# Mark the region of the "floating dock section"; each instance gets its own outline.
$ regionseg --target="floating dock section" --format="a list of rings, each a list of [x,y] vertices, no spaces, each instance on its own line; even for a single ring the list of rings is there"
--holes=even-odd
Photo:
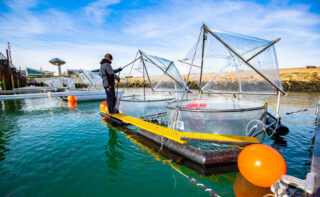
[[[202,165],[187,158],[175,152],[170,149],[163,146],[162,147],[160,143],[155,143],[155,141],[148,138],[143,135],[141,135],[142,130],[138,132],[133,131],[127,127],[123,124],[112,124],[111,127],[115,127],[118,130],[120,130],[127,134],[130,139],[133,139],[133,142],[141,146],[146,146],[151,149],[155,151],[157,153],[162,155],[168,159],[180,165],[183,165],[191,169],[204,176],[209,176],[223,173],[234,172],[238,170],[237,166],[238,165],[234,162],[223,163],[223,165],[220,163],[208,165]],[[117,119],[113,119],[114,122]]]
[[[193,133],[187,132],[182,132],[174,130],[155,124],[136,118],[121,113],[109,115],[105,110],[101,109],[100,116],[106,119],[110,119],[118,124],[122,124],[127,123],[139,127],[138,133],[143,136],[157,143],[162,147],[164,147],[178,154],[191,160],[192,161],[204,166],[208,165],[225,163],[236,162],[241,149],[237,148],[233,148],[216,150],[211,150],[207,151],[196,148],[185,143],[189,141],[199,141],[212,142],[216,143],[218,142],[230,144],[243,146],[255,143],[259,143],[257,139],[253,137],[243,136],[222,135],[218,134]]]
[[[4,95],[0,95],[0,100],[6,100],[25,99],[44,98],[58,97],[77,96],[81,99],[78,100],[93,100],[98,98],[98,100],[101,100],[103,97],[105,100],[106,96],[104,91],[70,91],[68,92],[52,92],[42,93],[28,94],[24,94]]]

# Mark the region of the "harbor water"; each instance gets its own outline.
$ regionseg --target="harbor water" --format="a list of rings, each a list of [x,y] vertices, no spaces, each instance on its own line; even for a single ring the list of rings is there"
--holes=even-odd
[[[208,176],[203,176],[188,168],[171,162],[167,159],[111,125],[102,121],[99,115],[99,102],[86,102],[78,103],[77,109],[70,110],[66,103],[53,98],[47,99],[35,99],[0,101],[0,196],[155,196],[209,196],[208,193],[190,182],[183,174],[190,176],[223,196],[261,196],[271,192],[267,189],[256,187],[246,182],[239,173],[235,172]],[[264,139],[264,143],[271,146],[280,152],[286,160],[288,174],[303,179],[310,168],[312,151],[312,140],[315,129],[315,125],[297,124],[290,124],[283,122],[290,130],[289,134],[278,140]],[[289,96],[282,98],[281,113],[284,119],[294,122],[314,122],[316,105],[320,96],[320,93],[301,93],[289,92]],[[266,100],[274,104],[277,98],[273,97]]]

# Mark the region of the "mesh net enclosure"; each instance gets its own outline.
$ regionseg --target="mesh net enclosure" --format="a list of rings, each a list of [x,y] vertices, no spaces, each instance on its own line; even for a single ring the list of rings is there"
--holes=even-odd
[[[157,119],[160,122],[166,122],[165,118],[166,108],[165,106],[166,102],[173,100],[177,95],[185,91],[188,91],[186,84],[175,65],[174,62],[157,56],[146,54],[145,52],[138,50],[135,60],[126,66],[121,73],[120,77],[125,80],[123,86],[123,91],[120,97],[119,108],[120,112],[135,117],[141,118],[156,117],[155,115],[159,115]]]
[[[147,54],[144,52],[139,50],[136,57],[136,61],[129,67],[125,70],[121,76],[126,78],[125,87],[141,87],[145,88],[146,87],[150,88],[154,92],[161,92],[174,93],[183,92],[189,89],[173,61],[168,60],[163,58]]]
[[[251,94],[276,94],[278,91],[283,92],[279,73],[276,53],[274,45],[278,40],[270,41],[258,38],[232,33],[220,31],[212,31],[203,25],[198,39],[194,47],[190,50],[182,61],[186,66],[190,67],[188,82],[190,83],[195,82],[195,87],[205,93],[228,93]]]

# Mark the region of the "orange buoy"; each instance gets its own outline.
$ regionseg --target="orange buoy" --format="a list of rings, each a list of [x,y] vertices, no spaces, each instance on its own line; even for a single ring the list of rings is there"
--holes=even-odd
[[[100,107],[100,111],[104,113],[108,112],[107,103],[107,101],[103,101],[102,103],[101,101]]]
[[[285,161],[281,155],[274,149],[269,146],[261,144],[254,144],[249,146],[248,146],[241,151],[238,158],[238,167],[240,172],[246,180],[253,184],[257,186],[264,187],[271,187],[274,183],[280,179],[282,175],[285,175],[287,170]]]

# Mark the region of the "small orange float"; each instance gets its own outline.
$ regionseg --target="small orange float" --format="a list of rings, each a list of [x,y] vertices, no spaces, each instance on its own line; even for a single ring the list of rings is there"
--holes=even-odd
[[[106,113],[108,110],[107,105],[107,101],[103,101],[102,103],[101,101],[100,107],[100,111],[104,113]]]
[[[77,103],[76,96],[69,96],[67,97],[68,103],[69,110],[70,109],[76,109],[77,107]]]

